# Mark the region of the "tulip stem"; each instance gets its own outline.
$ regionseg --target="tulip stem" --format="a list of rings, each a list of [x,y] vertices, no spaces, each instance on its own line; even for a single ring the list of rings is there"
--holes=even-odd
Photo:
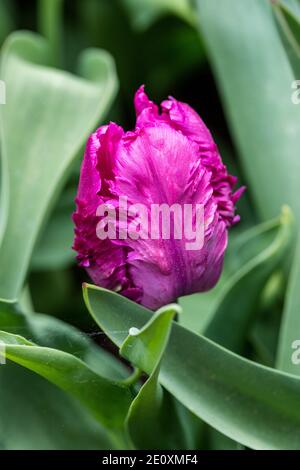
[[[62,22],[64,2],[63,0],[39,0],[39,13],[38,17],[39,27],[39,31],[48,41],[51,53],[51,59],[54,66],[60,66],[62,59],[62,36],[63,26]]]
[[[132,386],[134,386],[140,378],[143,372],[138,368],[135,368],[132,374],[126,379],[122,381],[123,384],[129,387]]]

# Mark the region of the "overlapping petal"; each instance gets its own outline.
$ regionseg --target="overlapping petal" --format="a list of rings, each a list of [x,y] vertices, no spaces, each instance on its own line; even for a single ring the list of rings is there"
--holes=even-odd
[[[78,252],[79,263],[86,268],[95,283],[114,290],[150,308],[155,309],[183,295],[207,290],[214,286],[220,275],[227,242],[228,227],[237,220],[235,213],[235,203],[241,192],[233,193],[232,189],[237,180],[228,174],[209,131],[195,111],[187,105],[179,102],[172,98],[162,103],[161,109],[148,99],[142,86],[135,95],[135,105],[137,116],[136,129],[132,132],[124,132],[122,128],[113,123],[101,128],[90,137],[83,162],[77,200],[77,209],[74,215],[75,229],[74,249]],[[175,204],[183,210],[185,205],[201,205],[204,209],[204,243],[201,249],[187,250],[185,232],[179,240],[173,234],[166,240],[162,235],[162,226],[156,226],[157,240],[152,237],[151,212],[153,205],[164,205],[170,208]],[[146,214],[147,224],[143,226],[138,239],[120,238],[100,240],[95,231],[101,217],[96,216],[98,206],[104,203],[116,209],[117,218],[112,220],[117,234],[121,233],[123,227],[119,217],[124,210],[119,201],[126,196],[127,208],[135,204],[136,211],[129,216],[128,224],[137,230],[142,228],[133,224],[139,219],[141,207]],[[197,228],[193,214],[193,229]]]

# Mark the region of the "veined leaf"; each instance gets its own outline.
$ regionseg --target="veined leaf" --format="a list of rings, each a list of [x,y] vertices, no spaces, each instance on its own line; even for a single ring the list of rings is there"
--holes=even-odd
[[[183,443],[182,428],[174,401],[170,395],[159,385],[158,380],[161,360],[168,342],[172,320],[175,314],[180,312],[180,308],[176,305],[170,305],[159,310],[141,330],[131,329],[120,350],[121,354],[148,374],[149,378],[141,388],[137,396],[131,404],[127,418],[127,428],[133,444],[140,449],[151,449],[182,448]]]
[[[159,382],[192,412],[223,434],[253,449],[300,449],[300,378],[254,363],[231,352],[202,336],[194,334],[178,324],[173,324],[170,340],[162,361]],[[142,328],[154,313],[112,292],[92,286],[85,286],[84,293],[87,306],[92,315],[110,338],[118,345],[122,344],[130,327]]]
[[[220,295],[219,302],[205,330],[204,335],[227,348],[237,352],[242,352],[250,325],[256,312],[261,292],[268,279],[284,258],[293,238],[293,218],[288,208],[284,208],[281,216],[273,221],[265,223],[246,232],[240,238],[242,250],[236,245],[236,254],[238,258],[241,251],[253,253],[253,248],[258,248],[256,255],[249,259],[248,263],[244,263],[236,273],[228,279]],[[244,256],[240,255],[241,263]]]
[[[102,427],[79,402],[41,377],[22,367],[10,362],[0,367],[0,440],[5,450],[44,450],[111,449],[115,445]]]
[[[295,255],[292,269],[286,294],[285,305],[281,327],[277,355],[277,367],[280,369],[295,375],[300,375],[300,366],[297,353],[297,343],[299,349],[300,343],[296,342],[300,340],[300,293],[299,289],[300,275],[300,238],[298,241],[298,246]]]
[[[6,449],[106,449],[116,445],[106,433],[100,425],[78,401],[43,378],[22,367],[10,362],[0,368],[0,439]],[[21,312],[18,304],[10,303],[0,303],[0,329],[4,329],[8,332],[25,336],[31,340],[43,346],[60,349],[74,355],[85,362],[95,372],[111,380],[123,380],[128,374],[127,370],[116,360],[103,350],[99,348],[82,333],[70,326],[52,317],[37,314],[25,315]],[[31,427],[26,426],[30,420]],[[20,382],[22,386],[20,391]]]
[[[249,189],[252,193],[261,216],[266,219],[276,216],[282,205],[287,204],[291,207],[298,223],[300,219],[300,200],[298,195],[300,178],[300,161],[298,157],[300,128],[300,107],[293,104],[291,99],[292,93],[291,85],[295,78],[293,71],[281,40],[269,0],[197,0],[200,28],[207,46],[209,57],[215,73],[232,133],[241,156]]]
[[[294,229],[292,215],[286,206],[277,218],[254,227],[234,236],[229,236],[229,245],[226,253],[224,269],[220,280],[215,288],[207,293],[197,294],[180,298],[180,304],[184,310],[180,319],[183,325],[194,331],[204,334],[212,339],[228,348],[239,349],[244,337],[253,313],[257,307],[257,299],[269,277],[283,260],[287,250],[290,246]]]
[[[13,335],[5,332],[0,332],[0,338],[2,346],[0,353],[3,355],[3,344],[5,347],[4,357],[40,375],[72,396],[79,400],[101,424],[107,427],[111,430],[115,429],[122,428],[132,398],[128,388],[119,383],[113,382],[106,379],[97,374],[82,361],[75,356],[55,349],[37,346],[33,343],[17,335]]]
[[[272,3],[274,9],[285,48],[295,73],[295,79],[299,78],[300,70],[300,4],[296,2],[292,2],[287,0],[277,0]]]
[[[71,326],[53,317],[41,314],[28,315],[22,311],[19,304],[13,303],[0,302],[0,330],[4,330],[9,333],[21,335],[42,346],[58,349],[75,356],[86,363],[92,369],[97,373],[111,380],[116,381],[125,379],[128,375],[127,370],[122,364],[111,355],[104,350],[100,348],[83,333]]]
[[[171,323],[176,313],[181,313],[181,309],[175,304],[164,307],[156,312],[146,325],[141,330],[133,329],[129,330],[129,334],[123,343],[120,349],[120,354],[135,365],[136,365],[149,375],[151,375],[158,368],[169,338]]]
[[[2,154],[8,172],[9,202],[9,214],[0,254],[0,297],[7,299],[17,299],[22,287],[34,245],[46,216],[52,206],[56,196],[67,176],[72,162],[88,135],[106,111],[116,91],[117,82],[113,62],[108,54],[99,50],[88,50],[81,57],[79,67],[80,78],[67,73],[47,67],[49,52],[46,42],[40,37],[30,33],[15,33],[7,41],[4,47],[1,68],[1,79],[6,82],[7,94],[7,104],[1,107],[1,132]]]

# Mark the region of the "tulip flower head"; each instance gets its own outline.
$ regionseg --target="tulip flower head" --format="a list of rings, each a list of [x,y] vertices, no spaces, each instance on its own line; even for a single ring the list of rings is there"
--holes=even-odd
[[[238,179],[228,174],[211,134],[197,113],[188,105],[171,98],[162,102],[160,108],[148,99],[142,86],[136,93],[134,101],[137,118],[135,130],[127,132],[114,123],[101,127],[91,135],[88,141],[82,166],[76,204],[76,211],[73,216],[75,227],[75,239],[73,248],[77,251],[79,265],[84,267],[95,284],[117,292],[153,310],[174,301],[180,296],[210,290],[220,278],[227,241],[229,228],[239,220],[239,216],[235,215],[235,205],[245,188],[232,192]]]

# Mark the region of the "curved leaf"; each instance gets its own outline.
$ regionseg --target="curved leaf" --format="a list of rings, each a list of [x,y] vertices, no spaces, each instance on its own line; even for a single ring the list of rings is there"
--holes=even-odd
[[[22,367],[10,362],[0,369],[0,439],[6,449],[49,449],[53,450],[62,449],[108,449],[115,445],[111,438],[78,401],[41,377]],[[111,380],[123,380],[128,374],[127,370],[116,360],[103,350],[99,348],[82,333],[70,326],[52,317],[37,314],[31,315],[24,315],[17,304],[0,303],[0,329],[4,329],[8,332],[22,335],[41,345],[59,349],[74,355],[85,362],[92,370]],[[30,428],[26,425],[31,422]]]
[[[275,0],[272,4],[276,15],[285,48],[295,73],[295,78],[299,78],[300,68],[300,7],[299,3],[292,2],[285,0]]]
[[[195,334],[174,323],[169,343],[163,358],[159,380],[162,385],[197,416],[225,435],[251,448],[258,449],[300,449],[300,378],[254,363],[231,352],[202,336]],[[141,328],[148,320],[152,312],[114,293],[92,286],[85,286],[84,295],[89,311],[110,338],[118,345],[122,343],[131,327]]]
[[[291,273],[286,294],[284,313],[283,315],[281,327],[277,355],[277,367],[282,370],[300,376],[300,366],[297,361],[292,361],[292,356],[295,351],[293,348],[293,343],[298,340],[300,340],[300,292],[299,288],[300,282],[300,239],[299,239],[297,248],[294,259]]]
[[[197,294],[180,298],[180,304],[183,309],[183,314],[180,318],[182,324],[192,330],[203,334],[231,349],[239,349],[254,311],[257,307],[257,297],[261,292],[267,279],[283,260],[287,250],[290,246],[294,230],[293,217],[288,207],[283,207],[281,215],[277,218],[249,229],[240,234],[229,238],[229,246],[226,253],[224,269],[220,280],[214,289],[206,293]]]
[[[230,126],[244,166],[246,179],[261,215],[266,219],[276,216],[282,205],[287,204],[291,207],[298,223],[300,219],[299,181],[300,169],[300,161],[298,157],[300,126],[300,107],[293,104],[291,98],[292,92],[291,85],[295,78],[289,59],[284,49],[269,0],[222,0],[197,0],[200,29],[207,45],[209,57],[217,79]]]
[[[7,166],[9,182],[9,214],[5,233],[0,252],[0,297],[8,299],[17,298],[23,285],[31,254],[39,232],[47,214],[52,206],[58,191],[65,180],[72,162],[88,135],[106,111],[116,92],[117,81],[113,62],[108,54],[99,50],[88,50],[80,57],[79,70],[82,78],[47,67],[49,52],[46,42],[40,37],[30,33],[14,33],[4,45],[1,69],[1,79],[6,82],[7,94],[7,104],[1,107],[1,128],[2,156]]]
[[[249,328],[256,313],[260,294],[268,279],[284,258],[293,238],[293,219],[289,209],[285,208],[280,217],[272,222],[266,223],[247,232],[240,239],[245,251],[252,250],[256,243],[256,248],[260,248],[252,259],[242,265],[239,270],[226,283],[220,296],[219,303],[204,333],[207,337],[229,349],[238,352],[242,351]],[[237,257],[240,252],[237,247]],[[244,256],[240,256],[242,262]]]
[[[159,449],[174,448],[178,449],[182,448],[183,442],[182,429],[173,398],[158,384],[160,365],[170,334],[172,320],[175,314],[180,312],[180,308],[176,305],[170,305],[159,310],[141,330],[130,329],[128,336],[122,345],[120,351],[123,356],[138,366],[150,376],[141,388],[138,394],[131,404],[127,418],[127,427],[131,440],[138,449]]]
[[[41,377],[22,367],[12,363],[0,367],[0,440],[5,450],[46,450],[111,449],[114,444],[102,427],[86,410],[79,402]]]
[[[110,381],[93,372],[86,364],[76,357],[70,354],[54,349],[36,346],[35,344],[19,336],[10,334],[5,332],[0,332],[0,336],[1,344],[5,346],[5,358],[33,371],[45,378],[80,401],[100,423],[112,430],[118,428],[122,428],[132,398],[128,388],[119,383]],[[0,354],[4,355],[2,348]]]

